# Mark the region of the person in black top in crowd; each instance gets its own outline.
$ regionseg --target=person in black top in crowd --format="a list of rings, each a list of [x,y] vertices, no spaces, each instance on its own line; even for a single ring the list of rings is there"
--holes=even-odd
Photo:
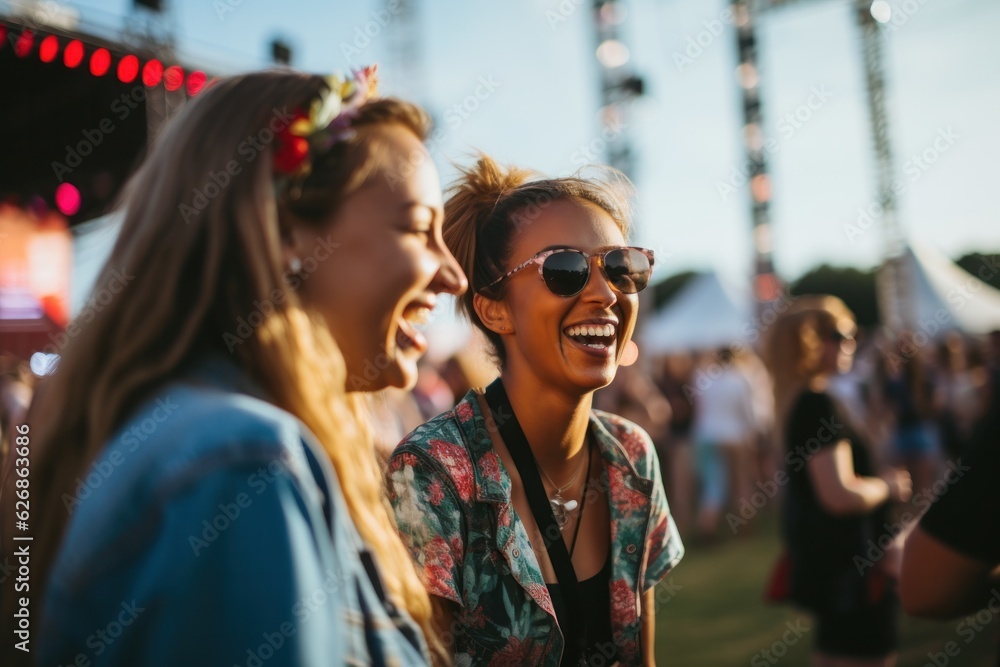
[[[895,433],[891,443],[894,462],[905,466],[913,478],[914,487],[921,492],[928,490],[943,471],[943,454],[935,424],[939,413],[930,366],[924,356],[928,351],[918,344],[912,333],[904,332],[900,337],[897,346],[889,356],[888,366],[889,374],[885,389],[886,398],[895,420]]]
[[[960,460],[945,479],[949,484],[930,507],[906,541],[900,581],[901,600],[906,613],[921,617],[943,619],[956,617],[986,608],[993,614],[1000,612],[1000,505],[996,493],[996,484],[1000,477],[1000,411],[993,410],[980,424],[975,434],[967,462]]]
[[[783,529],[791,564],[790,596],[796,604],[812,612],[816,618],[813,664],[821,667],[893,665],[898,642],[898,599],[892,577],[892,553],[876,559],[867,558],[870,545],[893,541],[884,535],[889,501],[907,501],[910,491],[908,474],[890,469],[878,476],[868,445],[850,425],[844,412],[826,388],[830,376],[850,369],[854,350],[854,318],[845,305],[835,297],[801,297],[774,325],[768,343],[768,361],[774,380],[777,415],[776,430],[785,445],[784,469],[789,490],[784,504]]]

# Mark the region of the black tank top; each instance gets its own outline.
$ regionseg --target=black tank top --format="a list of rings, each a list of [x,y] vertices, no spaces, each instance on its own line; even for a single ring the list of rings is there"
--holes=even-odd
[[[610,592],[611,559],[609,555],[604,565],[596,575],[578,583],[579,599],[588,601],[581,618],[583,626],[581,637],[565,636],[565,647],[561,663],[562,667],[576,666],[583,660],[585,664],[613,664],[617,658],[617,648],[613,641],[611,627]],[[545,584],[556,609],[564,607],[557,602],[562,598],[559,584]],[[566,625],[559,619],[565,635]],[[601,656],[601,661],[596,661],[597,656]],[[574,650],[576,646],[584,648]]]

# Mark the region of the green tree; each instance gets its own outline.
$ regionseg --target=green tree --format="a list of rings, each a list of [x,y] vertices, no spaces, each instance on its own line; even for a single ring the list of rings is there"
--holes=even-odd
[[[685,271],[666,278],[650,286],[653,291],[653,308],[658,311],[676,295],[690,280],[698,275],[695,271]]]
[[[877,325],[879,321],[876,291],[875,272],[871,270],[865,271],[847,267],[835,267],[824,264],[805,273],[789,286],[789,293],[794,296],[810,294],[819,295],[827,294],[839,297],[854,313],[859,326],[866,327]]]
[[[978,252],[963,255],[956,263],[965,270],[977,278],[986,282],[995,288],[1000,289],[1000,254],[996,253],[986,254]]]

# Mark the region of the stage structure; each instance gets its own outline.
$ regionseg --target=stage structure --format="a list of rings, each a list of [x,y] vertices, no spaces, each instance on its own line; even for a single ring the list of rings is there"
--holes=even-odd
[[[0,240],[6,239],[0,276],[0,353],[13,353],[19,358],[48,346],[67,321],[71,244],[74,226],[104,214],[114,205],[127,178],[141,161],[163,122],[208,85],[209,77],[204,71],[181,64],[173,55],[170,33],[162,29],[164,3],[136,3],[135,12],[148,14],[143,21],[129,19],[125,38],[119,40],[98,36],[98,27],[82,28],[77,16],[56,3],[18,3],[13,14],[0,15],[0,78],[4,83],[4,103],[0,105],[0,140],[8,158],[0,162]],[[143,40],[146,29],[156,33],[156,39]]]
[[[913,308],[903,256],[906,244],[898,218],[893,182],[895,169],[889,131],[889,113],[887,109],[884,59],[885,37],[882,26],[890,20],[892,7],[884,0],[851,0],[859,31],[862,60],[864,66],[869,114],[875,151],[877,180],[876,196],[882,208],[881,224],[884,249],[884,265],[878,276],[878,296],[883,324],[890,332],[898,332],[913,322]],[[771,248],[772,235],[769,208],[772,190],[764,159],[761,104],[759,96],[759,74],[756,64],[757,41],[754,26],[754,18],[770,11],[816,0],[731,0],[737,31],[738,77],[743,93],[744,123],[743,134],[751,170],[749,182],[752,207],[754,250],[754,292],[760,311],[768,301],[780,296],[780,284],[774,275]]]
[[[629,114],[630,103],[644,92],[645,81],[635,72],[630,63],[630,53],[624,38],[622,27],[627,18],[627,8],[624,2],[617,0],[596,0],[593,9],[596,43],[596,57],[598,66],[601,98],[600,118],[602,129],[601,137],[606,145],[606,162],[631,178],[635,178]]]
[[[748,175],[751,203],[752,237],[754,252],[753,292],[757,306],[757,314],[761,315],[766,306],[780,296],[783,289],[774,271],[772,255],[772,231],[770,215],[770,204],[772,193],[772,183],[766,167],[765,150],[757,59],[757,41],[754,26],[754,12],[746,0],[734,0],[731,5],[736,33],[737,53],[739,62],[736,73],[742,93],[743,121],[743,135],[747,153]]]
[[[386,22],[385,29],[389,36],[386,72],[380,72],[380,76],[385,78],[389,90],[395,95],[425,104],[429,101],[421,98],[427,95],[427,89],[424,52],[422,41],[423,32],[420,22],[420,7],[416,0],[387,0],[385,7],[377,16],[377,20]]]

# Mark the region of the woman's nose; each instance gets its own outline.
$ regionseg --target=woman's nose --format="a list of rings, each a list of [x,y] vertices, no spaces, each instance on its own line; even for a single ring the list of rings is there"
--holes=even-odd
[[[445,245],[441,245],[441,264],[434,280],[433,287],[435,292],[444,292],[459,296],[467,290],[468,286],[467,278],[457,261]]]

